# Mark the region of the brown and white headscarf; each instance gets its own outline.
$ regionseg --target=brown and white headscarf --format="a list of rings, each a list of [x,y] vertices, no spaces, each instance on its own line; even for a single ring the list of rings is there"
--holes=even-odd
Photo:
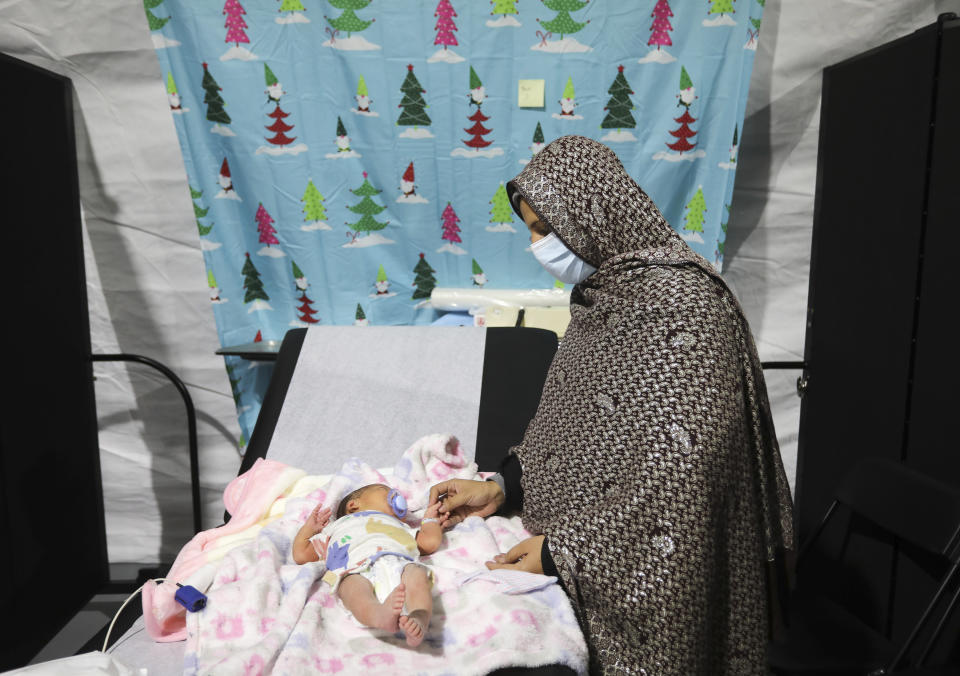
[[[685,244],[607,146],[582,136],[564,136],[550,143],[506,186],[512,200],[518,194],[574,253],[599,269],[571,293],[571,322],[550,369],[539,406],[521,444],[511,449],[522,463],[523,523],[531,532],[546,534],[551,552],[573,602],[591,650],[591,672],[645,674],[764,674],[769,610],[767,578],[778,551],[794,549],[792,501],[775,436],[761,367],[747,322],[736,299],[711,265]]]

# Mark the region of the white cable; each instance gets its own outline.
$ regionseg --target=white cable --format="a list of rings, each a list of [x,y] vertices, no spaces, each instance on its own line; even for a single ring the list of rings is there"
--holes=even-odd
[[[110,635],[114,625],[120,614],[126,606],[137,594],[141,592],[146,583],[142,585],[128,596],[114,616],[107,631],[101,652],[106,652]],[[157,578],[150,581],[157,582],[161,582],[165,580],[165,578]]]

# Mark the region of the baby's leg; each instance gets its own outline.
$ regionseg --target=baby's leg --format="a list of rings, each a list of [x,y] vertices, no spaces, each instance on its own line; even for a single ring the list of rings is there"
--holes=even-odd
[[[373,586],[369,581],[358,574],[352,574],[345,577],[339,585],[339,596],[346,607],[360,623],[366,626],[377,628],[396,633],[399,627],[398,620],[402,611],[405,599],[405,586],[402,582],[389,594],[382,604],[377,600]]]
[[[399,628],[404,631],[408,645],[412,647],[419,646],[426,634],[432,613],[432,598],[430,581],[426,569],[419,565],[409,564],[403,569],[401,586],[406,586],[406,603],[410,613],[399,618]]]

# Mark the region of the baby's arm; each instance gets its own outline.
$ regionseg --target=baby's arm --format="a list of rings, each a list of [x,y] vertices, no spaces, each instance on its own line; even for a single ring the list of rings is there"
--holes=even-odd
[[[330,508],[321,509],[321,505],[317,505],[300,529],[294,539],[292,547],[293,560],[298,564],[302,564],[319,560],[319,556],[311,543],[309,539],[321,531],[328,522],[330,517]]]
[[[428,507],[424,515],[424,519],[439,519],[436,521],[432,521],[421,524],[421,528],[417,534],[416,539],[419,551],[421,555],[428,555],[434,553],[439,547],[443,539],[443,524],[447,517],[439,515],[439,508],[441,503],[439,501]]]

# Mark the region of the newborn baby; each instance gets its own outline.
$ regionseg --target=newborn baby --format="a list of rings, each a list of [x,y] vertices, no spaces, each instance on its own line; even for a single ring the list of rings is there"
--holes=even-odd
[[[426,635],[432,612],[431,573],[417,558],[437,550],[443,539],[443,520],[439,516],[439,501],[428,507],[418,532],[402,522],[407,512],[405,499],[397,491],[383,484],[369,484],[349,493],[339,504],[335,521],[330,523],[330,509],[317,506],[300,529],[293,542],[293,559],[300,564],[324,559],[327,569],[323,578],[338,594],[345,607],[365,626],[394,632],[403,630],[408,646],[417,647]]]

